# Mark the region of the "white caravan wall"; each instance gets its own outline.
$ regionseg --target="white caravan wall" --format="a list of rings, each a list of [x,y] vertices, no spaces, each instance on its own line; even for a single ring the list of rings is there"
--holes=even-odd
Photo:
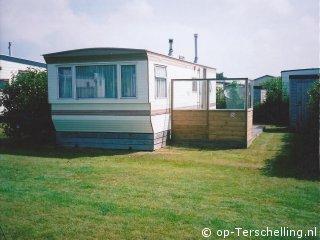
[[[182,62],[175,59],[170,59],[166,57],[163,57],[151,55],[149,58],[149,99],[151,106],[151,111],[167,112],[167,113],[156,115],[151,117],[151,120],[154,133],[158,133],[164,131],[170,130],[170,115],[168,112],[171,106],[170,100],[171,96],[171,79],[197,79],[205,77],[203,74],[204,71],[202,66],[196,65],[189,63]],[[199,97],[199,92],[192,92],[192,81],[184,82],[178,86],[179,91],[175,91],[175,105],[182,107],[192,104],[197,105],[201,100]],[[156,99],[155,96],[155,70],[154,72],[155,65],[167,66],[167,98]],[[207,69],[206,72],[206,78],[216,78],[216,71],[213,69]]]

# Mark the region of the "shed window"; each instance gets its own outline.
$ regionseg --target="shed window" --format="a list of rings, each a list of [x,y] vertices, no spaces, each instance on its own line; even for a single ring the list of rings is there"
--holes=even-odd
[[[121,68],[121,96],[124,97],[136,97],[136,69],[135,65],[122,65]]]
[[[90,66],[76,66],[76,86],[77,98],[117,98],[117,69],[116,65],[94,65]]]
[[[59,98],[72,98],[72,72],[71,67],[60,67],[58,68],[59,84]]]
[[[167,71],[165,66],[155,66],[155,98],[166,98],[167,96]]]

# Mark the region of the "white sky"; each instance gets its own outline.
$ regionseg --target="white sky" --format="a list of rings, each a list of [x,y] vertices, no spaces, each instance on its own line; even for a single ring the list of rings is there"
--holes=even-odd
[[[194,44],[193,33],[199,33],[198,48],[199,63],[215,67],[227,77],[243,77],[256,78],[266,74],[275,75],[280,75],[281,70],[304,68],[319,67],[319,0],[93,0],[0,0],[0,54],[8,54],[8,42],[12,41],[12,52],[14,56],[43,62],[42,54],[66,50],[91,47],[109,47],[140,48],[164,54],[168,54],[168,38],[174,38],[173,50],[175,58],[182,54],[189,62],[194,60]]]

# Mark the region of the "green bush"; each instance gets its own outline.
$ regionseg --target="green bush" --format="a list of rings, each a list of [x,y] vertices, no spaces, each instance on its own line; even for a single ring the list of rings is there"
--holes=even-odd
[[[266,82],[263,86],[264,89],[266,89],[266,100],[264,103],[255,105],[254,108],[254,122],[269,124],[283,125],[287,126],[289,122],[289,102],[287,97],[283,97],[283,93],[282,84],[281,78],[275,78]]]
[[[320,88],[320,83],[319,81],[315,81],[313,85],[309,91],[308,92],[308,124],[307,131],[306,129],[304,136],[305,134],[306,143],[312,147],[311,151],[315,158],[318,155],[319,151],[319,116]]]
[[[4,105],[5,108],[2,120],[2,126],[7,136],[17,138],[30,138],[36,141],[42,141],[52,139],[53,129],[53,125],[51,119],[50,106],[48,102],[47,72],[34,69],[29,69],[26,71],[20,72],[12,77],[12,82],[4,87],[2,96],[0,98],[0,103]]]

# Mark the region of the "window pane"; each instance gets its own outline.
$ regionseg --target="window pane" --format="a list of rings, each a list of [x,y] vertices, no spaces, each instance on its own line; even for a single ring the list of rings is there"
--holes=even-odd
[[[193,92],[197,92],[197,86],[198,82],[196,81],[192,81],[192,90]]]
[[[166,75],[166,67],[162,66],[155,66],[155,76],[160,78],[164,78],[168,77]]]
[[[155,66],[155,98],[163,98],[167,97],[167,74],[166,67],[164,66]]]
[[[59,98],[72,98],[72,74],[71,67],[60,67],[58,68],[59,82]]]
[[[121,91],[122,97],[136,97],[136,69],[135,65],[124,65],[122,66],[121,67]]]
[[[102,97],[111,98],[117,98],[117,80],[116,65],[108,65],[98,66],[92,65],[94,66],[77,66],[76,69],[77,96],[77,98],[104,98]]]

